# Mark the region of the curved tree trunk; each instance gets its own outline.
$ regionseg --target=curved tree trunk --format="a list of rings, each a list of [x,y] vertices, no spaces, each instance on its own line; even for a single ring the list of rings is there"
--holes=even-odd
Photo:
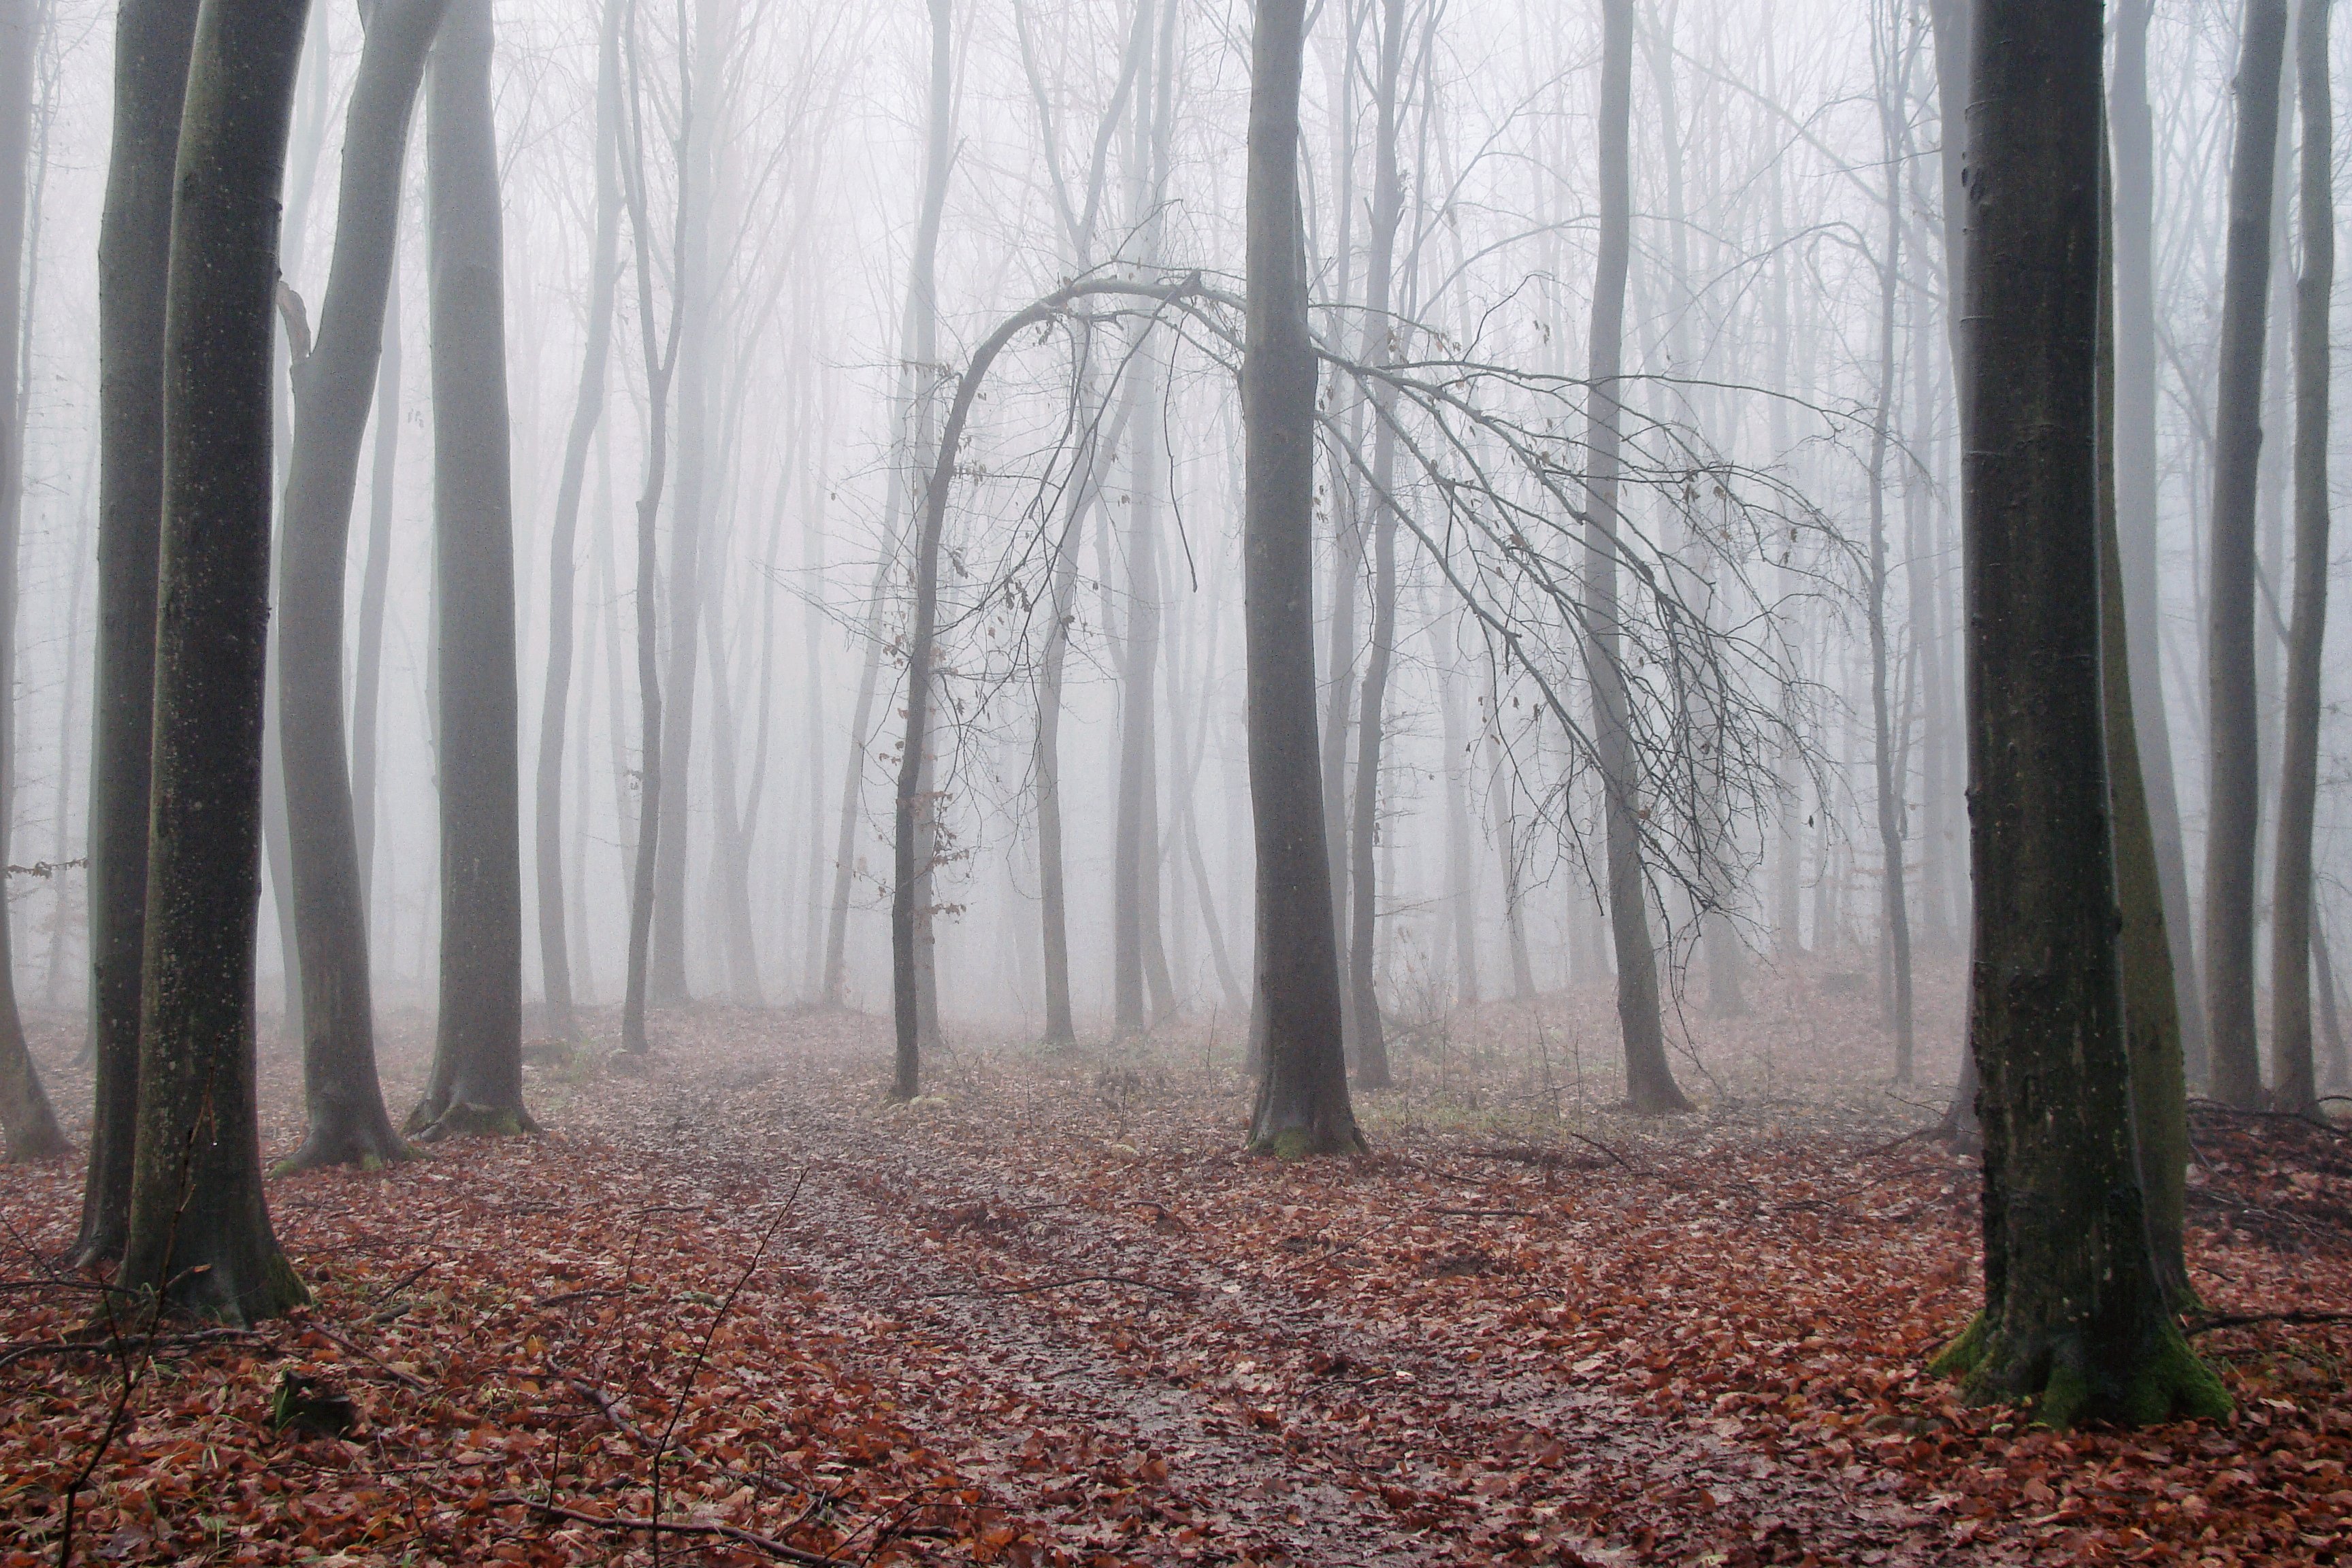
[[[204,0],[191,52],[175,178],[163,372],[163,479],[154,678],[153,845],[149,868],[135,1169],[120,1286],[235,1324],[273,1316],[307,1296],[276,1244],[264,1200],[257,1127],[253,992],[260,858],[260,798],[272,497],[272,320],[283,161],[306,0]]]
[[[620,204],[615,145],[620,118],[620,0],[605,0],[599,50],[596,146],[597,205],[582,371],[559,481],[550,546],[549,647],[536,767],[535,867],[543,990],[549,1035],[566,1040],[577,1039],[562,864],[562,775],[573,656],[577,521],[589,448],[603,411],[617,287]]]
[[[2236,93],[2237,122],[2231,157],[2210,548],[2209,711],[2210,780],[2204,920],[2211,1087],[2215,1096],[2237,1107],[2259,1106],[2263,1094],[2255,1027],[2254,961],[2255,863],[2259,817],[2255,651],[2256,504],[2262,442],[2261,416],[2281,73],[2287,24],[2287,0],[2247,0]]]
[[[1247,1147],[1286,1157],[1364,1149],[1349,1100],[1341,1031],[1341,994],[1316,714],[1312,555],[1315,407],[1318,370],[1309,333],[1297,161],[1305,0],[1259,0],[1253,36],[1246,204],[1246,340],[1242,374],[1245,455],[1244,539],[1248,747],[1256,858],[1256,998],[1263,1066]]]
[[[1603,786],[1608,895],[1617,967],[1617,1004],[1625,1056],[1629,1100],[1638,1112],[1651,1114],[1690,1110],[1665,1057],[1655,951],[1650,929],[1640,844],[1638,766],[1631,731],[1630,700],[1622,658],[1617,562],[1622,349],[1631,222],[1630,135],[1633,0],[1601,0],[1604,21],[1600,138],[1601,204],[1599,251],[1590,340],[1585,603],[1587,664],[1594,696],[1595,746]]]
[[[371,464],[369,531],[362,571],[352,709],[352,794],[363,910],[372,916],[378,787],[379,721],[383,638],[396,484],[403,372],[401,294],[395,235],[395,253],[385,300],[382,351],[377,374]]]
[[[346,758],[343,706],[345,568],[360,456],[375,383],[394,262],[407,133],[425,60],[449,0],[381,0],[372,16],[347,117],[335,247],[315,349],[293,361],[293,449],[282,518],[279,607],[280,724],[302,1017],[308,1133],[288,1167],[393,1161],[407,1154],[385,1111],[376,1069],[367,921]]]
[[[16,562],[20,531],[23,461],[18,377],[20,341],[30,326],[20,318],[33,73],[39,17],[32,0],[0,0],[0,779],[13,769],[14,649],[18,593]],[[70,1152],[26,1045],[15,992],[10,922],[4,899],[0,899],[0,1132],[5,1132],[7,1159],[53,1158]],[[5,864],[9,822],[0,812],[0,864]]]
[[[491,90],[492,25],[489,0],[451,0],[429,61],[427,128],[436,510],[441,857],[439,1016],[432,1078],[409,1125],[427,1137],[467,1131],[512,1132],[528,1128],[520,1071],[521,985],[518,679],[499,188]]]
[[[89,811],[89,934],[95,1100],[82,1218],[72,1257],[84,1265],[120,1256],[128,1221],[137,1113],[150,807],[158,556],[163,496],[163,349],[173,181],[196,7],[195,0],[126,0],[119,10],[113,90],[113,136],[99,249],[100,479],[98,633]]]
[[[2035,1400],[2037,1421],[2063,1429],[2084,1418],[2148,1421],[2226,1411],[2228,1397],[2182,1339],[2152,1268],[2135,1158],[2100,681],[2084,678],[2101,658],[2095,383],[2101,210],[2082,196],[2102,184],[2101,8],[2096,0],[1979,0],[1972,72],[1966,314],[1971,340],[1969,443],[1966,466],[1971,850],[1976,889],[1969,1028],[1983,1085],[1985,1309],[1937,1366],[1963,1373],[1971,1397]]]
[[[2334,267],[2333,141],[2327,54],[2329,0],[2302,0],[2297,25],[2297,57],[2303,124],[2300,188],[2303,266],[2297,284],[2294,331],[2295,420],[2294,452],[2295,527],[2293,617],[2288,656],[2273,897],[2273,975],[2274,1102],[2281,1109],[2308,1113],[2318,1107],[2312,1041],[2311,950],[2313,852],[2330,525],[2327,455],[2330,360],[2329,323]]]

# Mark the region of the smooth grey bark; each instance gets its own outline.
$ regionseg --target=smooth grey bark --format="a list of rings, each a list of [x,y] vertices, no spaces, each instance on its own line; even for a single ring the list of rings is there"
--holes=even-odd
[[[2286,0],[2247,0],[2236,87],[2237,119],[2231,155],[2215,437],[2215,468],[2209,528],[2208,646],[2210,779],[2204,928],[2210,1083],[2215,1097],[2244,1109],[2260,1105],[2263,1090],[2255,1027],[2254,946],[2255,859],[2260,815],[2255,653],[2256,504],[2263,437],[2261,414],[2270,274],[2273,165],[2278,135],[2280,81],[2288,17]]]
[[[95,1100],[81,1225],[71,1256],[83,1266],[119,1257],[128,1225],[138,1098],[150,807],[158,556],[163,500],[163,360],[173,180],[196,11],[195,0],[124,0],[118,12],[113,90],[113,133],[99,248],[100,482],[98,633],[89,811],[89,932]]]
[[[1448,931],[1454,961],[1454,1005],[1474,1007],[1481,1000],[1476,929],[1475,875],[1468,797],[1471,746],[1464,721],[1458,652],[1451,640],[1449,624],[1430,612],[1425,597],[1421,609],[1438,676],[1441,732],[1446,758],[1444,773],[1446,840]]]
[[[403,376],[403,310],[395,233],[394,259],[384,305],[382,350],[377,371],[371,457],[369,528],[362,572],[352,707],[352,788],[363,908],[373,915],[378,790],[379,713],[393,522],[395,505]]]
[[[2313,837],[2317,780],[2323,646],[2326,616],[2330,508],[2327,451],[2331,355],[2329,332],[2334,267],[2333,132],[2327,54],[2329,0],[2301,0],[2297,20],[2297,68],[2303,126],[2300,179],[2302,256],[2294,328],[2295,404],[2294,450],[2294,580],[2282,742],[2272,953],[2273,1105],[2293,1111],[2315,1112],[2318,1101],[2312,1045],[2311,942],[2313,913]]]
[[[2036,1421],[2063,1429],[2084,1418],[2141,1422],[2226,1411],[2228,1397],[2187,1346],[2153,1269],[2135,1159],[2101,685],[2096,370],[2102,243],[2102,22],[2099,0],[1979,0],[1972,65],[1966,311],[1972,355],[1964,501],[1967,527],[1971,853],[1976,882],[1969,1042],[1983,1081],[1985,1310],[1936,1364],[1963,1376],[1970,1398],[2033,1400]]]
[[[0,777],[13,782],[15,651],[19,588],[17,563],[24,474],[21,400],[27,394],[18,381],[21,342],[30,325],[20,314],[26,250],[33,70],[40,18],[34,0],[0,0]],[[70,1152],[26,1043],[15,987],[11,924],[4,898],[0,898],[0,1131],[9,1160],[54,1158]],[[0,812],[0,866],[6,863],[11,813]]]
[[[285,1168],[390,1162],[409,1152],[387,1118],[376,1069],[367,919],[346,755],[343,701],[345,574],[351,519],[393,274],[408,130],[425,59],[449,0],[380,0],[372,13],[347,114],[335,245],[314,348],[293,340],[292,379],[293,447],[284,496],[278,616],[280,722],[292,910],[298,947],[308,1133]]]
[[[1305,0],[1259,0],[1253,33],[1251,104],[1247,141],[1245,345],[1242,376],[1245,454],[1244,540],[1248,746],[1256,855],[1255,1029],[1263,1064],[1248,1142],[1251,1151],[1287,1157],[1363,1150],[1349,1099],[1341,1035],[1341,991],[1316,716],[1312,532],[1318,363],[1309,331],[1298,173],[1299,116]]]
[[[451,0],[430,56],[426,86],[436,612],[438,752],[441,818],[439,1009],[435,1059],[425,1095],[410,1118],[410,1130],[427,1138],[465,1131],[516,1132],[531,1125],[522,1102],[519,718],[511,484],[502,278],[501,205],[491,91],[492,26],[489,0]]]
[[[2112,25],[2114,71],[2108,92],[2114,213],[2112,234],[2116,305],[2116,467],[2120,555],[2137,730],[2158,866],[2184,1050],[2190,1081],[2202,1083],[2208,1073],[2207,1018],[2195,947],[2162,661],[2158,572],[2158,479],[2157,335],[2154,274],[2154,147],[2147,75],[2147,37],[2154,0],[2119,0]]]
[[[277,1315],[308,1295],[277,1246],[265,1203],[258,1152],[253,989],[260,870],[260,804],[272,503],[273,315],[283,161],[306,0],[204,0],[190,52],[176,164],[162,369],[163,453],[154,676],[152,839],[147,889],[135,1167],[119,1287],[237,1325]]]
[[[589,448],[603,414],[618,282],[620,199],[616,142],[621,130],[620,0],[605,0],[599,43],[595,132],[596,204],[582,368],[560,474],[549,549],[549,648],[541,705],[535,785],[535,879],[547,1033],[566,1041],[578,1038],[563,885],[562,774],[574,655],[577,524]]]
[[[1589,346],[1584,599],[1586,661],[1594,705],[1594,742],[1603,787],[1608,896],[1616,961],[1617,1001],[1631,1105],[1642,1115],[1689,1110],[1665,1057],[1655,952],[1649,924],[1640,841],[1640,787],[1622,651],[1618,578],[1621,385],[1624,306],[1631,237],[1630,129],[1634,18],[1632,0],[1601,0],[1603,25],[1600,126],[1600,227]]]
[[[1139,1030],[1172,1014],[1176,1006],[1163,938],[1160,870],[1161,838],[1158,783],[1158,689],[1162,636],[1158,505],[1163,473],[1154,420],[1131,422],[1129,523],[1127,531],[1127,602],[1120,665],[1120,731],[1114,845],[1115,1026],[1123,1032]],[[1159,399],[1161,382],[1148,345],[1130,372],[1136,407],[1148,411]]]

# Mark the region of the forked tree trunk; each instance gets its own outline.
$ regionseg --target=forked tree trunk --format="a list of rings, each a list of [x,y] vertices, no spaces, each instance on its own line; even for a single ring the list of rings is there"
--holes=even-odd
[[[2062,1429],[2085,1418],[2141,1422],[2226,1411],[2229,1400],[2170,1318],[2151,1259],[2135,1157],[2101,696],[2100,659],[2096,383],[2101,207],[2084,196],[2102,183],[2101,7],[2096,0],[1979,0],[1972,70],[1966,316],[1970,331],[1970,434],[1966,466],[1971,850],[1975,881],[1970,1042],[1983,1081],[1985,1310],[1937,1365],[1964,1374],[1970,1397],[2034,1400],[2036,1420]]]
[[[23,463],[18,375],[21,337],[30,327],[19,315],[26,229],[26,195],[33,71],[39,17],[32,0],[0,0],[0,779],[13,771],[13,696]],[[0,900],[0,1129],[8,1160],[54,1158],[70,1152],[26,1046],[16,1003],[8,912]],[[6,813],[0,813],[0,863],[5,863],[9,825]]]
[[[1629,1101],[1639,1114],[1690,1110],[1665,1056],[1655,952],[1650,929],[1640,840],[1640,784],[1622,649],[1618,578],[1618,508],[1622,331],[1631,228],[1630,118],[1634,16],[1633,0],[1601,0],[1603,32],[1600,147],[1601,213],[1590,343],[1583,622],[1588,671],[1593,692],[1594,738],[1604,796],[1607,888],[1617,968],[1617,1007],[1624,1050]]]
[[[601,28],[596,97],[596,208],[582,370],[559,479],[550,544],[549,647],[536,766],[535,868],[543,991],[549,1035],[566,1040],[578,1038],[563,888],[562,773],[573,662],[577,521],[590,446],[603,414],[617,286],[620,206],[616,145],[621,110],[620,0],[605,0]]]
[[[270,1230],[258,1156],[253,990],[260,858],[260,785],[270,557],[273,320],[280,183],[306,0],[204,0],[191,51],[175,177],[166,325],[162,349],[163,474],[154,688],[153,844],[149,870],[135,1168],[120,1287],[235,1325],[274,1316],[307,1298]]]
[[[517,1132],[531,1125],[522,1104],[519,727],[510,466],[502,280],[500,195],[491,92],[492,24],[489,0],[451,0],[432,53],[426,86],[435,467],[438,752],[441,815],[439,1012],[435,1058],[425,1094],[409,1121],[425,1137],[467,1131]]]
[[[335,247],[314,350],[293,361],[293,448],[283,511],[278,636],[280,639],[280,719],[301,1006],[308,1131],[287,1168],[393,1161],[408,1153],[385,1112],[376,1069],[367,921],[346,758],[343,705],[345,569],[352,512],[394,266],[407,133],[425,58],[449,0],[380,0],[371,18],[347,116]]]
[[[1246,324],[1242,381],[1246,453],[1244,539],[1248,745],[1256,859],[1256,1032],[1264,1063],[1247,1146],[1283,1157],[1359,1151],[1366,1147],[1349,1102],[1341,1032],[1340,988],[1317,727],[1312,571],[1315,409],[1318,370],[1309,332],[1297,163],[1305,0],[1259,0],[1254,26],[1246,191]]]
[[[2313,913],[2313,851],[2330,527],[2327,449],[2329,410],[2330,310],[2334,268],[2333,140],[2327,53],[2329,0],[2301,0],[2297,27],[2297,63],[2303,121],[2300,185],[2303,267],[2297,282],[2294,331],[2294,581],[2282,748],[2273,932],[2273,1102],[2281,1109],[2307,1113],[2318,1109],[2312,1040],[2310,937]]]
[[[119,10],[113,86],[113,135],[99,248],[100,479],[99,615],[89,813],[89,932],[95,1100],[81,1225],[72,1255],[83,1266],[120,1256],[128,1223],[137,1116],[150,807],[158,556],[163,500],[163,357],[173,179],[197,6],[194,0],[126,0]]]
[[[2263,385],[2280,80],[2288,16],[2287,0],[2247,0],[2235,97],[2237,119],[2231,158],[2215,437],[2215,473],[2210,526],[2208,676],[2210,779],[2204,917],[2211,1088],[2216,1097],[2242,1109],[2260,1105],[2263,1091],[2255,1025],[2254,949],[2255,861],[2260,812],[2255,656],[2255,563]]]

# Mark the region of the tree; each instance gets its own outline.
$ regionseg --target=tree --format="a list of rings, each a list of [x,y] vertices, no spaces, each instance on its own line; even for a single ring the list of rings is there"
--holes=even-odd
[[[1259,0],[1253,37],[1246,192],[1246,325],[1242,382],[1245,446],[1244,538],[1248,752],[1256,851],[1255,1042],[1264,1066],[1253,1115],[1248,1148],[1286,1157],[1363,1150],[1349,1100],[1341,1037],[1339,979],[1317,730],[1312,600],[1312,533],[1318,361],[1309,331],[1297,163],[1305,0]]]
[[[2170,1318],[2150,1258],[2134,1151],[2100,681],[2087,678],[2100,656],[2096,374],[2101,256],[2102,18],[2097,0],[1979,0],[1972,56],[1966,318],[1969,324],[1969,440],[1965,469],[1971,837],[1975,885],[1970,1045],[1983,1085],[1985,1309],[1936,1364],[1963,1374],[1971,1397],[2031,1399],[2041,1422],[2062,1429],[2085,1418],[2144,1422],[2226,1410],[2228,1399]]]
[[[113,88],[113,133],[98,259],[100,291],[100,469],[99,605],[89,814],[90,1028],[95,1082],[91,1143],[75,1261],[88,1266],[121,1255],[129,1218],[137,1117],[149,833],[158,556],[163,499],[163,381],[164,309],[173,175],[197,0],[127,0],[119,9]]]
[[[19,400],[26,392],[16,384],[21,338],[30,328],[20,315],[32,103],[32,79],[40,17],[32,0],[0,0],[0,704],[13,706],[15,629],[18,591],[16,565],[24,477]],[[8,1159],[52,1158],[70,1151],[26,1047],[16,997],[8,912],[0,900],[0,1122]],[[13,722],[0,725],[0,779],[13,768]],[[5,864],[9,824],[0,816],[0,864]]]
[[[293,451],[285,495],[279,615],[280,724],[299,978],[309,1132],[287,1167],[398,1160],[408,1152],[386,1116],[376,1070],[367,919],[346,755],[343,678],[345,568],[359,462],[379,367],[385,302],[391,286],[408,128],[425,59],[449,0],[380,0],[372,15],[347,115],[335,248],[314,348],[293,331]]]
[[[2236,89],[2237,118],[2231,155],[2210,536],[2208,668],[2210,784],[2205,891],[2206,985],[2212,1092],[2230,1104],[2252,1108],[2263,1099],[2254,1000],[2254,906],[2259,791],[2255,647],[2256,506],[2262,442],[2261,417],[2280,81],[2287,26],[2287,0],[2247,0]]]
[[[563,1040],[577,1038],[563,900],[562,771],[574,644],[574,591],[577,519],[590,445],[602,415],[617,289],[620,200],[616,150],[620,112],[620,0],[605,0],[600,34],[594,162],[597,196],[582,370],[558,485],[549,557],[549,650],[540,728],[535,804],[535,870],[543,989],[549,1034]]]
[[[253,990],[260,874],[260,807],[272,497],[272,335],[280,184],[307,0],[203,0],[190,54],[175,174],[162,370],[163,455],[155,658],[152,842],[149,865],[135,1166],[120,1286],[237,1325],[277,1314],[307,1296],[274,1240],[264,1199],[257,1142]]]
[[[2295,425],[2294,447],[2294,574],[2280,779],[2273,943],[2274,1102],[2285,1110],[2308,1112],[2318,1109],[2312,1046],[2311,935],[2313,914],[2313,848],[2330,527],[2327,451],[2331,355],[2328,333],[2334,270],[2333,140],[2327,53],[2329,0],[2302,0],[2297,19],[2297,70],[2303,118],[2300,187],[2303,267],[2297,282],[2294,329]]]
[[[1600,132],[1600,229],[1590,336],[1588,377],[1584,637],[1593,705],[1593,742],[1600,763],[1604,808],[1605,879],[1617,964],[1617,1006],[1625,1054],[1628,1098],[1638,1113],[1655,1114],[1690,1110],[1665,1057],[1655,952],[1650,930],[1641,847],[1639,776],[1624,668],[1618,585],[1622,353],[1631,228],[1630,124],[1633,26],[1633,0],[1601,0],[1603,25]]]
[[[500,200],[490,78],[492,31],[489,0],[452,0],[431,53],[427,82],[427,153],[435,478],[438,742],[441,850],[439,1014],[434,1064],[425,1095],[410,1118],[410,1131],[427,1139],[467,1131],[519,1132],[530,1125],[520,1094],[521,961],[517,679],[510,463],[505,355]]]

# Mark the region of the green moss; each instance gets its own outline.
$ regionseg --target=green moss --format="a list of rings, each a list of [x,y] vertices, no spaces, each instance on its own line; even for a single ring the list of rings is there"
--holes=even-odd
[[[2062,1432],[2093,1419],[2141,1426],[2178,1419],[2218,1418],[2230,1413],[2232,1403],[2216,1374],[2201,1362],[2174,1322],[2163,1319],[2155,1345],[2121,1387],[2101,1385],[2084,1372],[2080,1345],[2051,1345],[2042,1356],[2013,1358],[2000,1352],[1990,1320],[1979,1312],[1964,1332],[1930,1363],[1931,1373],[1959,1379],[1964,1400],[1976,1405],[2011,1402],[2030,1406],[2032,1425]],[[1994,1381],[1993,1372],[2006,1366],[2011,1372],[2037,1363],[2047,1366],[2039,1388],[2010,1386]]]
[[[1936,1375],[1953,1378],[1962,1377],[1974,1371],[1981,1360],[1990,1331],[1986,1315],[1980,1311],[1970,1321],[1961,1334],[1930,1361],[1929,1371]]]
[[[1351,1137],[1337,1137],[1307,1128],[1289,1128],[1254,1138],[1244,1152],[1291,1161],[1324,1155],[1349,1155],[1368,1152],[1368,1147],[1360,1134],[1350,1129]]]

